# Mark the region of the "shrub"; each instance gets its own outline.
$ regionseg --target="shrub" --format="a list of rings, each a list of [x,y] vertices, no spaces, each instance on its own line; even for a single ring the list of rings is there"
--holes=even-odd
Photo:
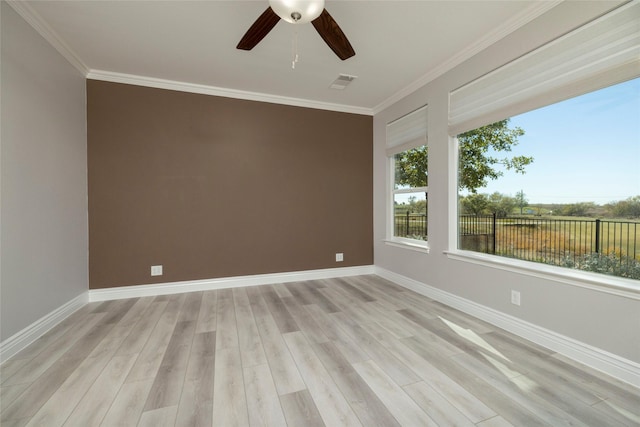
[[[603,254],[595,253],[586,254],[579,258],[575,261],[571,258],[567,258],[563,261],[562,266],[577,269],[633,279],[640,280],[640,261],[630,257],[617,255],[614,251],[607,255]]]

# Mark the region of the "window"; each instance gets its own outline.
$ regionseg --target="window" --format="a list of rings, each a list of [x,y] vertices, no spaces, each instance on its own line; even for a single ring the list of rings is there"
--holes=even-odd
[[[459,230],[458,247],[462,249],[640,280],[640,136],[638,113],[640,106],[640,78],[629,81],[516,116],[504,121],[459,135],[460,156]],[[481,144],[478,139],[486,140],[491,132],[500,133],[502,145],[488,147]],[[510,130],[518,139],[505,137],[505,130]],[[470,167],[468,153],[474,153],[474,163]],[[478,168],[478,159],[483,159],[485,169]],[[481,177],[490,167],[495,173]],[[463,175],[465,170],[471,177]]]
[[[399,153],[392,158],[394,174],[393,195],[393,206],[394,210],[393,233],[394,237],[427,241],[427,199],[428,194],[427,169],[427,145],[422,146]]]
[[[390,240],[426,246],[428,231],[427,211],[428,181],[427,165],[428,161],[427,132],[427,110],[425,106],[398,119],[387,125],[387,154],[389,158],[391,189],[390,199],[391,209],[389,232]]]
[[[640,108],[640,35],[637,31],[637,21],[640,16],[640,2],[626,5],[452,92],[449,121],[451,135],[457,135],[458,147],[459,196],[458,249],[478,252],[640,280],[640,153],[640,126],[637,121]]]

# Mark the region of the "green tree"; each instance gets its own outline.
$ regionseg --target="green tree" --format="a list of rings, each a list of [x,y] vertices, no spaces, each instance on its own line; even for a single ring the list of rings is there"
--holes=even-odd
[[[640,195],[634,196],[622,201],[614,202],[606,205],[606,207],[609,212],[611,216],[621,218],[640,218]]]
[[[505,217],[513,213],[514,208],[517,206],[517,200],[513,197],[496,192],[489,196],[490,208],[491,212],[495,212],[498,217]]]
[[[428,161],[428,150],[426,145],[405,151],[396,155],[395,157],[396,179],[396,183],[402,185],[406,185],[410,187],[424,187],[428,186],[428,173],[427,169]]]
[[[507,195],[504,195],[498,192],[494,192],[492,195],[482,194],[470,194],[460,199],[460,203],[463,213],[475,215],[488,215],[494,213],[499,217],[505,217],[511,214],[516,206],[517,206],[516,199]]]
[[[459,169],[459,189],[465,189],[473,193],[487,184],[489,180],[495,180],[504,174],[495,167],[501,166],[508,170],[513,170],[519,173],[525,173],[525,167],[533,162],[533,157],[523,156],[518,156],[498,158],[488,152],[510,152],[518,143],[518,138],[525,133],[520,127],[509,128],[509,118],[501,121],[458,135],[460,164]],[[428,150],[425,145],[396,155],[396,182],[401,185],[406,185],[410,187],[423,187],[428,185]]]
[[[458,135],[459,149],[459,188],[475,193],[477,189],[485,187],[489,180],[494,180],[503,175],[502,171],[496,169],[496,166],[501,166],[508,170],[513,170],[524,175],[526,166],[533,162],[533,157],[525,156],[517,156],[500,158],[490,154],[490,151],[510,153],[513,147],[519,144],[518,138],[524,135],[524,130],[518,127],[509,128],[509,118],[501,121],[466,132]]]
[[[464,213],[474,215],[485,215],[491,213],[490,206],[490,202],[488,197],[484,194],[471,194],[467,196],[460,199],[460,204]]]
[[[561,214],[567,216],[583,216],[581,217],[588,216],[594,210],[596,206],[594,202],[580,202],[578,203],[564,205],[560,211]]]
[[[525,196],[525,195],[522,189],[521,191],[517,192],[516,195],[515,200],[517,205],[520,209],[520,215],[524,214],[523,213],[523,208],[528,205],[528,201]]]

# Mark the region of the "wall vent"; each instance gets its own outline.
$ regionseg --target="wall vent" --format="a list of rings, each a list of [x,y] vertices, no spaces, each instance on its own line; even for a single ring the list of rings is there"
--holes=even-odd
[[[346,88],[351,82],[357,78],[357,76],[348,75],[344,74],[340,74],[337,79],[333,81],[329,87],[331,89],[342,90]]]

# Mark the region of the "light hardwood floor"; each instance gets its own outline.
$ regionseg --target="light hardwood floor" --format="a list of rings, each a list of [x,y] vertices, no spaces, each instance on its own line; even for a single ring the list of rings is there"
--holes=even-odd
[[[536,426],[640,426],[640,391],[488,324],[375,276],[355,277],[91,303],[81,309],[1,366],[1,426],[243,426],[247,425],[292,426]]]

